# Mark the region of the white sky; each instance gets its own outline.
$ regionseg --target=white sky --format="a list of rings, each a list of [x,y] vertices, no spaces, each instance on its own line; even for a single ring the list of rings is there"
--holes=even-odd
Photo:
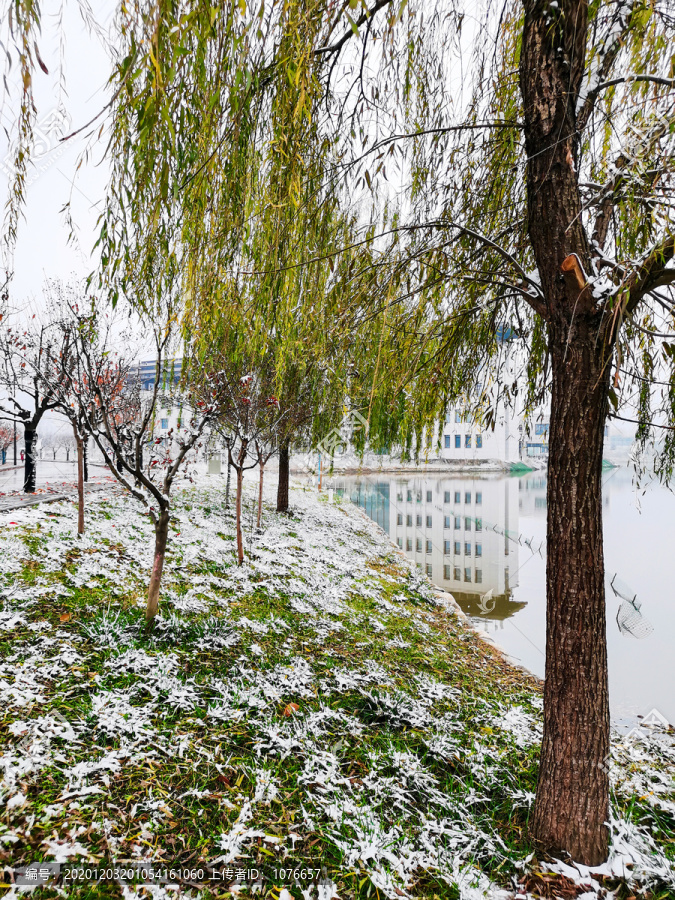
[[[58,141],[59,133],[69,133],[83,125],[101,110],[109,96],[106,86],[112,64],[101,40],[89,32],[82,20],[78,0],[64,2],[62,28],[57,21],[62,6],[54,0],[47,0],[43,7],[43,32],[39,44],[40,54],[49,70],[48,76],[37,69],[35,79],[38,129],[46,133],[41,152],[31,167],[24,219],[21,223],[14,261],[14,276],[10,286],[11,306],[19,306],[39,300],[45,276],[67,278],[73,273],[79,276],[88,274],[94,267],[91,253],[96,237],[97,206],[103,197],[107,178],[107,168],[99,164],[104,146],[101,141],[88,161],[83,163],[72,186],[79,154],[87,146],[83,135],[62,144]],[[12,132],[18,104],[18,74],[15,60],[8,77],[10,96],[2,88],[0,147],[0,190],[4,201],[7,196],[8,178],[6,158],[9,152],[6,130]],[[92,0],[91,6],[97,21],[107,30],[116,0]],[[73,217],[78,233],[78,245],[68,244],[68,230],[61,208],[71,197]],[[67,115],[59,131],[49,133],[49,122],[60,122],[57,112],[61,104]],[[63,39],[63,59],[64,91],[59,86],[60,52],[59,43]]]

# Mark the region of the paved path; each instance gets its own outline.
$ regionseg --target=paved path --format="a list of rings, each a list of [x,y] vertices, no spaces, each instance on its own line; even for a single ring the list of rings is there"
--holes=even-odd
[[[73,498],[77,495],[76,464],[72,462],[37,460],[37,485],[35,494],[23,494],[24,474],[24,466],[0,466],[0,513],[41,503]],[[84,485],[87,493],[96,492],[110,487],[116,483],[114,477],[108,474],[105,468],[99,465],[90,466],[90,480]]]

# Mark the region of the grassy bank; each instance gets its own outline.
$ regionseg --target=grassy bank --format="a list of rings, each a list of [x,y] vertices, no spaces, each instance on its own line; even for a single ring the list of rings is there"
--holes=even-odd
[[[418,896],[431,898],[593,895],[672,897],[675,890],[673,746],[666,735],[645,732],[643,740],[615,741],[611,769],[615,792],[610,862],[594,873],[536,855],[527,838],[527,822],[535,787],[541,708],[540,688],[527,675],[508,666],[438,599],[432,587],[364,516],[347,502],[332,505],[301,489],[292,490],[293,515],[279,516],[267,508],[263,532],[247,532],[247,562],[236,567],[233,521],[211,479],[181,491],[175,508],[159,622],[151,637],[142,632],[143,593],[152,558],[152,526],[131,501],[114,493],[90,499],[86,537],[77,540],[75,507],[67,502],[5,514],[0,539],[4,607],[0,615],[0,652],[2,813],[0,849],[4,866],[17,867],[39,860],[84,864],[147,860],[174,870],[166,885],[141,890],[141,896],[231,896],[237,868],[264,875],[259,895],[281,900]],[[138,889],[115,882],[64,885],[63,879],[35,896],[133,897]],[[238,889],[247,896],[257,889],[248,881]]]

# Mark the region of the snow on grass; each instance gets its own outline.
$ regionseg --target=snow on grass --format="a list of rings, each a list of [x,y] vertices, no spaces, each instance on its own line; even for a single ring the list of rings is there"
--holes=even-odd
[[[161,860],[165,863],[253,866],[272,876],[274,867],[326,867],[321,885],[277,883],[279,896],[316,897],[420,896],[454,898],[533,896],[523,887],[525,877],[544,870],[598,897],[605,891],[648,889],[663,898],[673,886],[673,743],[667,735],[650,734],[635,743],[615,736],[612,747],[612,850],[607,866],[596,872],[535,856],[526,838],[541,731],[541,699],[536,684],[517,670],[509,671],[437,598],[430,584],[357,509],[294,489],[291,517],[265,510],[265,532],[246,532],[247,559],[236,566],[232,516],[214,479],[205,479],[176,496],[158,623],[151,637],[142,630],[142,605],[152,559],[153,526],[132,501],[114,492],[89,501],[87,535],[78,540],[74,505],[67,502],[12,512],[16,527],[0,531],[0,588],[6,594],[0,616],[0,694],[2,719],[0,855],[6,865],[19,866],[35,859]],[[136,888],[123,887],[115,896],[141,896]],[[169,896],[168,889],[156,887],[144,896]],[[206,883],[193,896],[213,896]]]

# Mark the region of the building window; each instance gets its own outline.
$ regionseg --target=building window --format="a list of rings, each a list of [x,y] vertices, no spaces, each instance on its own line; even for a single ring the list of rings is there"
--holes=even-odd
[[[412,492],[413,491],[409,490],[407,492],[407,502],[412,502]]]
[[[428,490],[426,494],[426,499],[427,503],[428,503],[432,502],[433,496],[432,491]]]
[[[455,435],[455,448],[458,449],[461,447],[461,436],[459,435]]]
[[[431,555],[432,551],[432,541],[427,539],[426,544],[426,553]]]
[[[482,505],[482,492],[476,492],[475,497],[475,501],[476,505]]]
[[[467,556],[471,556],[471,543],[469,542],[465,542],[465,555]]]
[[[454,567],[453,578],[456,581],[461,581],[461,571],[460,567]]]
[[[466,433],[465,438],[465,448],[471,448],[472,443],[471,440],[471,435]]]
[[[534,431],[535,435],[547,435],[549,428],[549,423],[536,423]]]
[[[417,515],[416,518],[416,525],[417,527],[421,527],[422,525],[422,517],[421,515]]]
[[[450,529],[451,527],[451,517],[449,516],[445,516],[444,519],[444,528],[446,529]]]
[[[475,546],[475,556],[478,557],[482,557],[482,543],[476,543]]]
[[[451,566],[447,565],[445,565],[443,569],[443,573],[444,580],[448,581],[449,580],[451,579]]]
[[[475,581],[478,585],[482,583],[482,570],[480,569],[476,569],[475,572]]]
[[[432,576],[432,565],[427,563],[426,568],[426,573],[429,578],[433,577]]]
[[[169,426],[168,425],[168,418],[162,418],[161,421],[161,429],[163,430],[167,430]]]
[[[454,496],[454,500],[455,504],[460,504],[461,500],[461,494],[459,491],[455,491]]]
[[[397,502],[403,502],[403,494],[402,492],[398,492],[397,495]]]
[[[457,530],[461,529],[461,517],[459,516],[455,516],[454,521],[454,529]]]
[[[481,532],[482,530],[482,518],[476,518],[475,521],[475,528],[476,532]]]
[[[421,553],[422,549],[422,541],[419,537],[416,540],[416,551]]]
[[[398,549],[402,549],[402,538],[398,537],[397,540],[397,546],[400,548]]]
[[[455,541],[454,544],[454,551],[455,555],[460,555],[461,553],[461,542],[459,541]]]
[[[460,423],[461,421],[461,413],[458,411],[456,411],[455,414],[455,423]]]
[[[413,551],[412,550],[412,539],[407,537],[406,542],[406,550],[409,552]]]
[[[408,527],[412,527],[412,515],[408,514],[406,517],[406,526]]]
[[[470,532],[471,528],[471,518],[469,517],[465,517],[465,530]]]
[[[471,572],[471,568],[465,568],[464,571],[464,581],[469,583],[472,581]]]
[[[478,434],[477,436],[476,434],[476,447],[477,449],[481,449],[483,444],[482,438],[482,434]]]
[[[466,492],[465,495],[465,504],[470,504],[471,502],[471,492]]]
[[[401,526],[403,523],[403,517],[401,513],[397,514],[397,525]]]
[[[445,435],[445,448],[448,449],[450,448],[450,435]]]
[[[449,540],[445,540],[444,543],[444,555],[450,555],[451,551],[451,543]]]
[[[444,503],[450,503],[450,496],[451,496],[449,491],[445,491],[444,494]]]
[[[426,517],[426,526],[427,528],[431,528],[432,526],[432,516],[428,515]]]
[[[418,491],[416,495],[416,501],[417,503],[421,503],[422,501],[422,491]]]

